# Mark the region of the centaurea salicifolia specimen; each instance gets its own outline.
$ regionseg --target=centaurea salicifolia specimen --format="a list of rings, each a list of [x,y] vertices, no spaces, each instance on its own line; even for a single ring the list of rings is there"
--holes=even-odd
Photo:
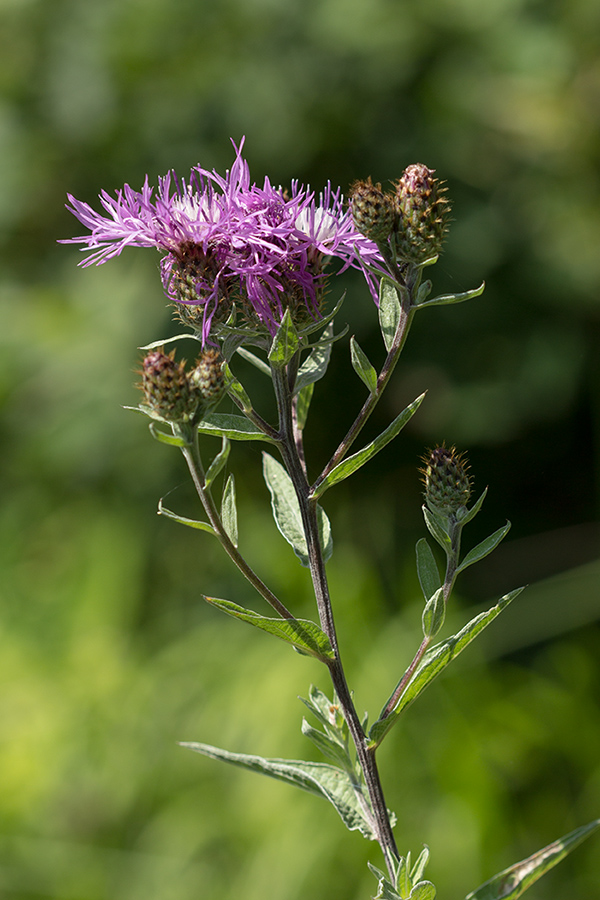
[[[328,489],[353,474],[399,434],[424,399],[422,394],[395,418],[383,433],[354,453],[349,452],[389,382],[417,310],[479,297],[484,288],[431,298],[432,282],[423,280],[424,269],[437,261],[448,226],[449,203],[434,171],[421,164],[407,166],[391,193],[369,179],[352,185],[349,208],[344,206],[342,194],[328,185],[318,200],[310,189],[293,182],[289,193],[265,180],[262,188],[251,182],[241,143],[225,177],[197,166],[186,183],[172,172],[160,180],[156,193],[146,182],[139,193],[126,186],[114,196],[100,194],[104,215],[71,196],[68,208],[90,232],[65,243],[81,243],[88,252],[82,264],[105,263],[131,245],[161,250],[162,285],[188,332],[147,347],[141,370],[143,399],[137,410],[149,417],[152,436],[182,450],[205,514],[205,520],[189,520],[159,504],[161,514],[216,537],[235,564],[278,615],[272,619],[227,600],[205,597],[210,604],[292,645],[298,652],[319,659],[330,673],[333,699],[314,686],[304,702],[318,727],[303,721],[302,729],[328,761],[324,763],[266,758],[231,752],[201,743],[184,744],[194,751],[277,778],[330,800],[347,827],[379,842],[387,871],[370,866],[377,880],[377,898],[392,900],[433,900],[437,889],[423,876],[430,852],[426,847],[415,862],[398,852],[393,833],[394,815],[387,809],[376,763],[376,751],[394,724],[429,683],[520,593],[520,588],[501,598],[495,606],[466,623],[458,633],[433,643],[444,624],[446,608],[458,574],[493,551],[509,530],[509,522],[462,556],[461,531],[481,509],[486,491],[469,508],[472,486],[465,458],[453,448],[435,447],[424,459],[424,523],[446,559],[442,576],[431,545],[423,537],[416,546],[417,570],[424,598],[421,642],[370,728],[357,714],[341,661],[326,570],[333,547],[330,522],[319,502]],[[352,367],[367,389],[367,397],[337,449],[315,480],[309,481],[303,437],[315,384],[326,376],[333,342],[345,335],[334,335],[333,320],[343,301],[328,309],[326,298],[328,279],[350,267],[361,268],[375,303],[386,356],[378,371],[352,336],[349,341]],[[228,476],[216,501],[216,487],[235,440],[261,441],[282,459],[264,451],[263,470],[277,527],[311,575],[319,623],[297,618],[248,564],[238,546],[238,521],[234,475]],[[467,900],[514,900],[600,825],[597,819],[499,874],[468,895]],[[277,422],[266,421],[230,368],[237,355],[247,359],[271,381],[277,404]],[[198,342],[199,358],[190,369],[163,346],[186,338]],[[221,437],[221,447],[206,466],[200,451],[200,436]],[[214,412],[225,393],[239,409],[239,414]]]

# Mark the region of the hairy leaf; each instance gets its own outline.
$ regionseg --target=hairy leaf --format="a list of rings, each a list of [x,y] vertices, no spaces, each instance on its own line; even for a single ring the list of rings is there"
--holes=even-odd
[[[314,491],[313,497],[318,498],[328,489],[351,475],[371,459],[390,442],[394,439],[418,409],[425,396],[424,392],[401,413],[394,420],[386,430],[361,450],[339,463],[323,480]]]
[[[351,358],[352,366],[371,394],[375,393],[377,385],[377,374],[375,369],[372,365],[354,337],[351,337],[350,342]]]
[[[417,542],[416,546],[417,568],[419,581],[426,601],[428,601],[433,595],[442,585],[434,555],[426,539],[422,538]]]
[[[226,482],[223,494],[221,508],[221,517],[224,529],[234,546],[238,547],[238,525],[234,474],[232,473]]]
[[[207,490],[211,486],[226,464],[228,459],[231,445],[227,437],[223,436],[221,450],[218,455],[214,458],[205,475],[204,486]]]
[[[195,529],[201,530],[213,535],[217,535],[212,526],[208,523],[187,518],[178,515],[169,509],[163,506],[162,499],[160,499],[158,507],[158,514],[170,518],[179,523]]]
[[[228,614],[279,638],[305,653],[321,660],[326,661],[334,658],[334,654],[327,636],[316,624],[309,620],[290,618],[270,618],[264,617],[254,611],[246,609],[230,601],[206,596],[203,598],[210,604]]]
[[[378,746],[403,711],[451,661],[461,653],[481,631],[485,629],[513,599],[520,594],[523,588],[518,588],[501,598],[495,606],[475,617],[456,634],[430,648],[425,654],[416,670],[409,681],[392,712],[387,717],[378,719],[373,725],[369,734],[371,746]]]
[[[511,523],[507,521],[507,524],[486,538],[468,553],[456,570],[456,574],[458,574],[471,565],[479,561],[487,556],[496,548],[506,535],[510,529]]]
[[[274,337],[268,356],[270,364],[275,368],[283,368],[292,358],[300,346],[300,341],[298,333],[292,319],[289,309],[286,309],[285,313]]]
[[[600,818],[573,831],[529,857],[500,872],[473,892],[469,893],[464,900],[517,900],[525,891],[548,871],[563,859],[584,840],[600,827]]]
[[[401,313],[401,304],[398,294],[398,290],[389,279],[384,277],[381,281],[380,287],[379,308],[379,320],[382,335],[386,349],[389,351],[393,343],[397,331]]]
[[[316,763],[299,760],[289,760],[256,756],[229,752],[206,744],[185,742],[181,745],[209,757],[220,760],[286,782],[315,795],[324,797],[333,805],[349,830],[357,830],[367,838],[372,840],[376,839],[370,820],[370,815],[364,810],[368,803],[359,784],[355,783],[349,774],[335,766],[325,763]]]
[[[243,416],[232,414],[213,413],[203,418],[198,425],[199,432],[205,434],[226,437],[231,440],[246,441],[260,440],[261,441],[272,442],[270,437],[260,430],[256,426]]]
[[[442,295],[436,297],[418,304],[417,308],[431,307],[458,303],[478,297],[484,292],[485,286],[485,281],[479,287],[462,293]]]
[[[298,393],[304,388],[314,383],[322,378],[326,373],[330,361],[332,345],[331,340],[333,337],[333,325],[329,324],[324,331],[323,336],[326,340],[313,347],[312,351],[300,367],[298,373],[294,387],[294,394]]]
[[[273,514],[278,529],[291,546],[303,565],[309,567],[308,550],[300,507],[292,481],[286,470],[280,463],[267,453],[263,453],[263,473],[265,481],[270,492]],[[329,559],[333,550],[330,523],[324,511],[318,505],[317,514],[320,541],[325,561]]]

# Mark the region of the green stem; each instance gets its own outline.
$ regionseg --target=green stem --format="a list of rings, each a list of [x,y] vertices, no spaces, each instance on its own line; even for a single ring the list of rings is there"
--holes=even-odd
[[[225,529],[210,490],[205,487],[205,476],[198,443],[198,432],[196,428],[173,426],[173,432],[186,443],[181,449],[187,464],[198,495],[211,525],[217,538],[230,558],[240,571],[272,608],[281,616],[288,619],[295,618],[292,614],[264,583],[248,564],[231,540]]]
[[[279,432],[280,448],[285,466],[294,486],[300,508],[307,545],[309,563],[321,627],[328,637],[336,657],[328,664],[332,681],[355,747],[371,803],[371,824],[384,855],[389,873],[393,877],[394,868],[393,861],[399,857],[388,814],[374,754],[370,748],[352,699],[341,660],[324,561],[319,536],[316,501],[309,499],[310,488],[306,476],[302,459],[298,452],[299,434],[294,427],[292,395],[293,387],[285,369],[273,368],[272,373],[279,414]]]

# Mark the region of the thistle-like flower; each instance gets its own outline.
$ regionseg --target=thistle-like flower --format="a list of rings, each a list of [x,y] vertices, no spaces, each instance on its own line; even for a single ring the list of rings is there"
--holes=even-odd
[[[199,393],[202,403],[206,408],[216,405],[225,393],[225,376],[223,370],[223,359],[219,351],[214,348],[206,348],[197,361],[195,367],[189,374],[189,382],[192,388]]]
[[[421,470],[425,487],[425,501],[430,510],[446,516],[456,513],[461,507],[467,506],[471,493],[471,483],[468,474],[468,463],[463,454],[458,453],[454,447],[448,448],[441,446],[433,449],[423,459],[423,466]]]
[[[185,369],[185,361],[175,362],[174,353],[166,354],[160,349],[149,352],[144,358],[142,364],[142,382],[140,386],[143,392],[145,405],[164,419],[170,422],[188,422],[196,412],[200,398],[196,391],[192,390]]]
[[[243,140],[231,169],[224,177],[196,166],[187,183],[171,172],[160,180],[155,194],[147,179],[141,191],[134,191],[127,185],[113,197],[104,191],[99,195],[105,214],[70,196],[68,208],[91,232],[64,242],[83,244],[88,253],[82,265],[101,264],[120,254],[128,246],[153,247],[163,252],[161,269],[164,291],[183,310],[187,305],[194,326],[206,342],[212,328],[227,319],[234,305],[240,311],[242,323],[274,334],[287,307],[298,320],[318,319],[325,289],[326,265],[331,257],[342,262],[340,272],[350,266],[368,268],[382,264],[377,247],[355,228],[340,191],[328,185],[317,201],[312,190],[293,182],[289,195],[266,180],[262,188],[251,182],[248,165],[241,155]],[[375,283],[370,271],[366,278],[376,299]]]
[[[448,228],[449,204],[445,194],[446,189],[440,181],[433,176],[435,171],[422,164],[414,164],[407,167],[397,184],[396,195],[396,207],[399,217],[396,239],[396,248],[398,257],[412,263],[421,263],[439,254]]]
[[[394,226],[397,213],[395,209],[393,196],[382,191],[381,184],[373,185],[370,176],[366,181],[357,181],[351,186],[349,201],[354,223],[359,231],[369,239],[378,242],[385,241],[389,236]]]

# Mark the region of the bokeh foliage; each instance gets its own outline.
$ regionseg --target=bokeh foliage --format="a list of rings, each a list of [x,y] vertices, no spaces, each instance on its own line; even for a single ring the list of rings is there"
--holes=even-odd
[[[483,299],[418,316],[380,427],[426,387],[429,396],[407,434],[383,453],[377,467],[327,495],[337,548],[330,566],[344,654],[359,704],[376,712],[417,640],[420,614],[412,546],[423,533],[416,468],[424,446],[444,440],[469,451],[478,485],[490,484],[480,536],[512,518],[511,541],[464,577],[460,615],[520,583],[533,584],[488,637],[426,694],[380,756],[401,849],[432,848],[430,875],[445,896],[462,896],[494,872],[599,814],[600,800],[598,485],[599,456],[600,214],[600,8],[595,0],[422,0],[143,0],[4,0],[0,5],[0,443],[0,893],[8,898],[74,900],[298,897],[365,898],[374,886],[365,864],[371,847],[341,828],[332,809],[283,787],[200,759],[177,747],[176,740],[206,740],[235,750],[293,757],[308,752],[298,727],[309,682],[324,677],[318,665],[200,604],[201,590],[251,606],[256,601],[208,539],[154,516],[158,497],[173,491],[168,504],[193,515],[195,509],[178,454],[151,441],[141,420],[120,408],[133,401],[137,348],[171,328],[151,252],[132,251],[101,269],[77,270],[78,251],[55,244],[81,227],[63,209],[67,190],[92,203],[98,192],[196,164],[223,169],[233,160],[229,139],[244,135],[253,177],[342,184],[367,175],[389,184],[409,162],[424,161],[449,182],[455,217],[444,256],[434,271],[436,290],[461,291],[487,280]],[[241,539],[251,561],[300,615],[312,615],[306,578],[272,524],[255,447],[236,448],[231,467],[240,466]],[[334,398],[316,392],[311,450],[317,466],[334,445],[364,391],[339,348],[331,367],[348,388]],[[600,893],[597,841],[582,847],[527,895],[585,900]],[[342,315],[372,358],[380,354],[373,307],[355,277]]]

